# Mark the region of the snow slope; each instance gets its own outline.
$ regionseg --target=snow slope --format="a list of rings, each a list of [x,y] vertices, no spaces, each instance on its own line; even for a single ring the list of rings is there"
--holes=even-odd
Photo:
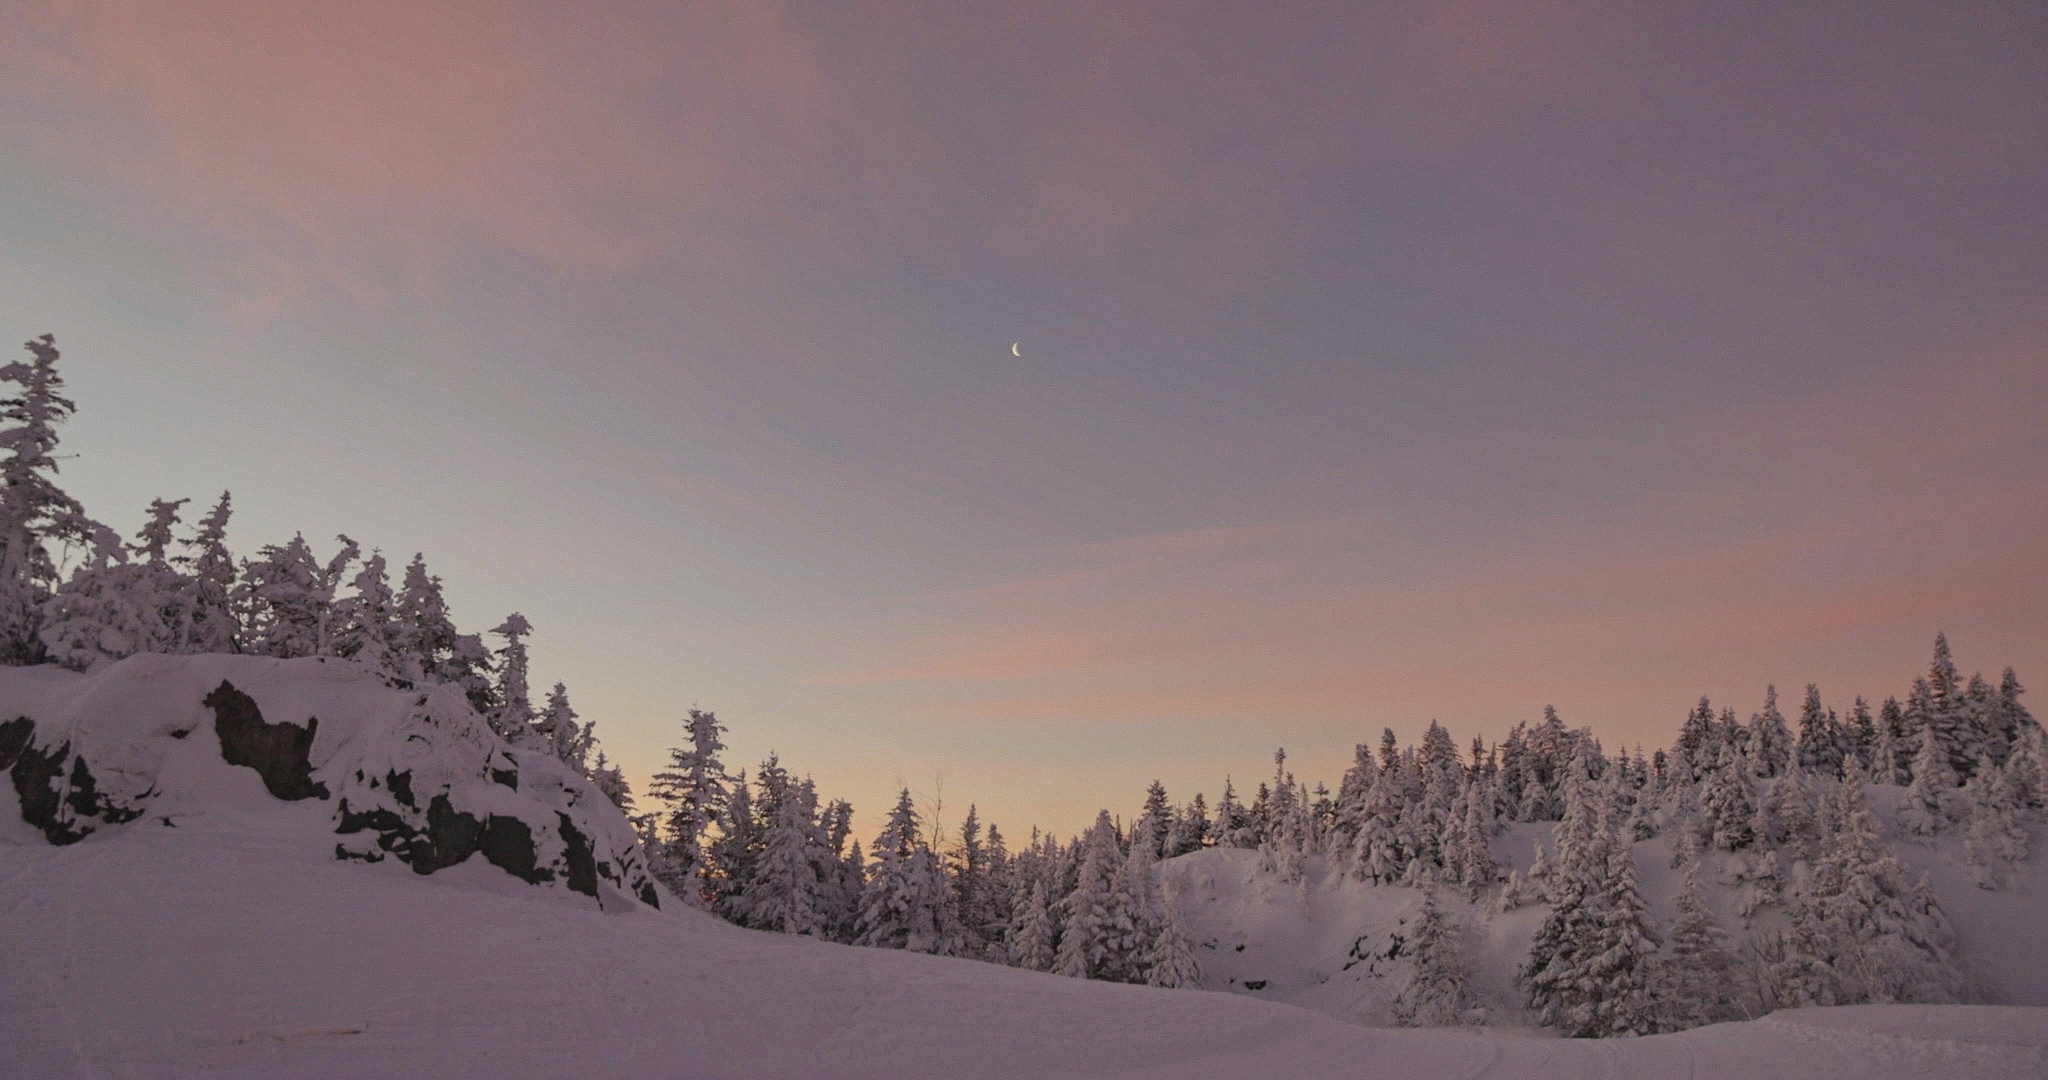
[[[1419,890],[1396,885],[1375,886],[1328,873],[1322,857],[1310,858],[1304,883],[1289,886],[1257,872],[1257,851],[1215,848],[1164,861],[1159,872],[1178,898],[1181,923],[1195,944],[1206,986],[1309,1008],[1333,1017],[1373,1025],[1393,1024],[1392,1003],[1408,980],[1411,966],[1398,945],[1408,937],[1423,902]],[[1956,930],[1958,961],[1972,1002],[2048,1006],[2048,858],[2031,858],[2018,866],[2010,887],[1992,892],[1977,887],[1961,858],[1960,828],[1930,842],[1887,837],[1912,880],[1925,871]],[[1453,888],[1439,898],[1469,928],[1464,952],[1490,1025],[1535,1026],[1511,980],[1548,908],[1536,903],[1504,914],[1493,909],[1496,887],[1474,905]],[[1751,931],[1782,926],[1782,913],[1766,907],[1745,926],[1732,876],[1733,856],[1703,852],[1707,900],[1736,952]],[[1672,925],[1681,874],[1671,867],[1671,840],[1662,837],[1635,844],[1640,887],[1660,928]],[[1499,865],[1527,873],[1535,842],[1550,843],[1550,823],[1516,823],[1489,844]],[[1870,788],[1871,801],[1885,819],[1901,789]],[[2038,828],[2032,850],[2044,850]]]
[[[222,657],[146,662],[94,678],[102,700],[128,703],[68,731],[105,760],[138,763],[151,778],[145,814],[58,846],[7,813],[0,850],[0,1076],[27,1077],[921,1077],[1473,1077],[2038,1077],[2048,1068],[2048,1009],[1975,1007],[1872,1007],[1810,1011],[1613,1044],[1559,1040],[1536,1034],[1371,1030],[1299,1008],[1227,994],[1090,983],[974,963],[744,931],[675,905],[600,902],[551,880],[533,883],[475,854],[427,875],[393,857],[374,863],[335,858],[336,809],[323,799],[279,799],[250,767],[226,763],[216,733],[199,726],[150,748],[162,715],[206,716],[183,698],[220,680]],[[240,672],[265,715],[281,718],[292,693],[322,696],[322,726],[383,747],[412,714],[387,708],[380,683],[303,666],[261,678]],[[0,717],[51,711],[54,723],[74,723],[61,673],[0,671]],[[133,717],[132,747],[115,744],[121,712]],[[313,757],[332,765],[345,750],[315,740]],[[359,716],[330,711],[354,694]]]

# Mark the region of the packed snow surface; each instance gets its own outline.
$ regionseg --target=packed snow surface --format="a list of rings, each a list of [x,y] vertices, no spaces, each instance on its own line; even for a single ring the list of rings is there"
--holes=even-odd
[[[9,813],[0,831],[0,1073],[22,1077],[892,1077],[1592,1077],[2039,1077],[2048,1073],[2048,1008],[1975,1006],[1875,1006],[1797,1011],[1679,1034],[1610,1042],[1560,1040],[1532,1030],[1402,1031],[1367,1028],[1294,1006],[1230,994],[1092,983],[966,961],[844,946],[738,929],[672,903],[604,902],[550,882],[531,883],[477,855],[427,876],[394,858],[375,863],[335,857],[335,809],[322,799],[278,799],[249,767],[228,765],[207,726],[122,758],[110,712],[90,727],[101,755],[148,771],[148,812],[59,847]],[[206,714],[181,698],[221,678],[214,657],[137,665],[94,691],[133,704],[137,738],[153,738],[164,708]],[[370,688],[318,691],[323,727],[377,743],[377,727],[411,722]],[[0,717],[64,711],[64,674],[0,672]],[[269,688],[244,675],[268,717],[285,720],[284,675]],[[544,819],[527,805],[505,801],[498,812]],[[346,698],[381,713],[331,713]]]

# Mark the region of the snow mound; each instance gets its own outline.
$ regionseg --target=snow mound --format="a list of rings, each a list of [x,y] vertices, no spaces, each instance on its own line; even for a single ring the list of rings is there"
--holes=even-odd
[[[508,747],[449,686],[395,684],[343,660],[141,654],[83,675],[52,666],[0,669],[0,767],[8,770],[22,812],[8,827],[18,840],[37,831],[51,844],[72,845],[108,828],[180,828],[275,819],[290,834],[341,859],[372,863],[394,860],[424,876],[477,857],[530,885],[582,894],[609,905],[657,904],[659,895],[624,818],[587,782],[548,753]]]

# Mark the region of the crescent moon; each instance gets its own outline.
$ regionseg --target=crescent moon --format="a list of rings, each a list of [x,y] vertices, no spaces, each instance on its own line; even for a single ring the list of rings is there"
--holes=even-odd
[[[1013,343],[1012,348],[1012,354],[1017,357],[1021,357],[1021,353],[1019,350],[1019,343]]]

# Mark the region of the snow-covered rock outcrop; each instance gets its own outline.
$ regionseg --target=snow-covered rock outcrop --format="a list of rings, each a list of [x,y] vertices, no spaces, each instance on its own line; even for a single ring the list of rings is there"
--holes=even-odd
[[[597,790],[550,754],[509,747],[450,687],[394,685],[342,659],[144,655],[84,675],[52,666],[0,669],[0,764],[7,771],[24,823],[52,844],[71,844],[108,828],[182,827],[204,820],[300,813],[306,843],[328,845],[336,858],[369,862],[396,860],[425,875],[478,857],[531,885],[579,893],[612,904],[658,904],[659,895],[624,817]]]

